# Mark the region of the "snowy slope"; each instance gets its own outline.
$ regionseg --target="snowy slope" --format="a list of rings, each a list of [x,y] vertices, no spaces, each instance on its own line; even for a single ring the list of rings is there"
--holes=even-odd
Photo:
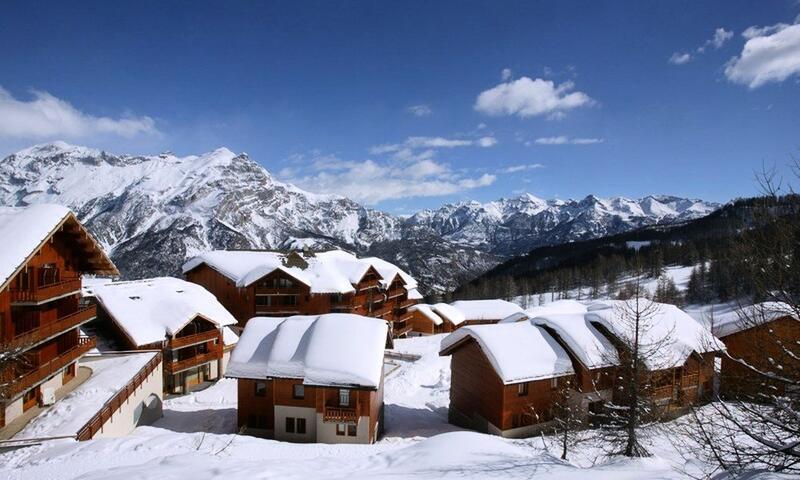
[[[126,278],[138,278],[176,274],[185,259],[205,250],[238,248],[343,247],[364,256],[376,256],[401,266],[419,281],[423,292],[449,290],[498,264],[504,257],[524,252],[535,246],[596,237],[655,223],[679,221],[702,216],[717,208],[716,204],[673,197],[648,197],[638,200],[619,198],[605,200],[590,196],[580,201],[542,200],[530,195],[481,204],[476,202],[446,205],[435,211],[424,211],[405,219],[374,210],[340,196],[314,194],[277,180],[247,154],[235,154],[224,147],[205,154],[180,157],[167,153],[156,155],[120,155],[56,141],[26,149],[0,160],[0,205],[16,206],[52,202],[70,207],[104,245]]]

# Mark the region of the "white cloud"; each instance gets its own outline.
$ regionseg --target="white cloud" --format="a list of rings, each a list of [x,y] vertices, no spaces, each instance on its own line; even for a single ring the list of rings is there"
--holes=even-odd
[[[595,104],[596,102],[585,93],[578,91],[573,91],[575,85],[571,82],[567,82],[557,85],[552,81],[539,78],[520,77],[520,79],[504,82],[479,94],[474,105],[474,109],[485,114],[497,116],[502,115],[516,115],[524,118],[528,117],[546,115],[552,116],[562,116],[566,111]]]
[[[0,137],[5,137],[25,139],[70,138],[88,137],[94,135],[111,135],[129,138],[139,135],[151,135],[159,133],[152,118],[146,116],[115,118],[93,116],[80,111],[69,103],[46,92],[32,91],[33,98],[28,101],[15,99],[10,92],[0,87]]]
[[[585,145],[601,143],[605,140],[601,138],[571,138],[563,135],[561,136],[541,137],[536,139],[534,142],[540,145],[564,145],[568,144],[577,145]]]
[[[674,52],[668,60],[669,63],[677,65],[682,65],[687,63],[691,61],[692,57],[690,53],[686,53]]]
[[[502,173],[515,173],[519,172],[539,169],[544,167],[544,165],[539,163],[532,164],[527,164],[515,165],[509,166],[501,170]]]
[[[416,136],[408,137],[403,143],[391,144],[384,144],[371,147],[369,151],[374,155],[380,155],[390,153],[394,153],[399,156],[409,156],[413,150],[422,149],[446,149],[471,146],[492,147],[498,143],[497,139],[491,136],[485,136],[476,140],[468,139],[451,139],[443,137]]]
[[[314,192],[339,194],[360,202],[372,204],[387,200],[414,197],[426,197],[448,195],[490,185],[496,181],[497,176],[485,173],[474,177],[462,172],[453,170],[446,164],[430,159],[398,159],[393,157],[384,161],[367,160],[358,162],[344,161],[331,156],[326,156],[320,161],[314,160],[305,163],[308,167],[303,174],[294,170],[284,169],[291,175],[285,178],[289,181]]]
[[[511,78],[512,74],[512,72],[510,68],[504,68],[501,72],[501,80],[505,82],[506,81],[507,81]]]
[[[406,111],[418,117],[422,117],[432,115],[433,111],[431,107],[425,104],[417,104],[419,105],[414,105],[407,107]]]
[[[712,37],[704,42],[703,44],[695,49],[697,54],[704,54],[709,47],[713,47],[715,49],[719,49],[726,43],[733,38],[733,32],[726,30],[721,27],[716,28]],[[684,65],[695,59],[695,56],[687,52],[675,52],[669,57],[668,62],[675,65]]]
[[[800,24],[778,24],[773,26],[763,27],[750,27],[742,34],[747,40],[741,53],[729,61],[725,69],[725,75],[731,82],[746,85],[752,90],[770,82],[781,82],[792,76],[800,74]]]

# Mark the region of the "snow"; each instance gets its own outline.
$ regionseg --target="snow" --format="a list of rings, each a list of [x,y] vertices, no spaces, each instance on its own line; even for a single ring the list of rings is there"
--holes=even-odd
[[[27,207],[0,207],[0,243],[3,247],[0,253],[0,286],[4,287],[14,274],[25,262],[67,217],[71,213],[69,209],[57,205],[41,204]]]
[[[92,374],[86,381],[26,425],[14,438],[21,439],[76,435],[81,428],[120,390],[155,356],[157,352],[145,352],[136,354],[106,355],[95,357],[88,355],[79,362],[79,366],[87,367],[92,370]]]
[[[431,321],[437,326],[443,324],[443,319],[437,314],[433,310],[432,306],[427,304],[417,304],[409,308],[410,312],[418,311]]]
[[[249,320],[232,354],[225,376],[236,378],[265,378],[270,377],[303,379],[304,384],[327,386],[358,386],[378,388],[382,374],[384,349],[388,328],[384,320],[350,314],[327,314],[315,316],[296,316],[285,318],[257,317]]]
[[[432,306],[432,307],[436,314],[445,319],[455,326],[461,325],[465,320],[465,316],[461,311],[450,304],[444,303],[438,303]]]
[[[85,479],[122,480],[158,478],[166,480],[205,479],[245,480],[256,479],[296,480],[312,478],[339,479],[497,479],[628,480],[647,478],[674,480],[687,478],[687,471],[697,479],[713,469],[698,458],[696,451],[680,449],[682,419],[664,425],[647,437],[655,457],[642,459],[606,458],[601,449],[590,441],[571,451],[569,463],[555,458],[558,452],[548,437],[513,440],[466,431],[447,423],[447,408],[449,401],[450,357],[438,357],[438,350],[442,335],[395,340],[397,351],[422,355],[416,362],[402,362],[398,370],[386,378],[385,389],[386,414],[386,435],[374,445],[295,444],[236,435],[236,380],[225,378],[209,388],[164,401],[164,417],[151,427],[140,427],[128,437],[76,442],[71,440],[46,442],[41,445],[0,453],[0,478],[11,480],[58,480]],[[766,480],[791,478],[774,474],[760,474],[748,478]]]
[[[592,369],[618,365],[617,351],[613,344],[588,321],[584,313],[560,313],[534,316],[531,322],[537,325],[552,328],[565,343],[570,350],[587,369]]]
[[[225,347],[237,344],[239,340],[239,336],[228,326],[223,327],[223,344]]]
[[[571,361],[566,351],[542,328],[527,322],[467,326],[461,328],[450,334],[442,340],[440,353],[450,354],[453,347],[468,338],[475,339],[505,385],[572,374],[574,373]]]
[[[188,323],[199,316],[219,326],[223,326],[237,324],[236,320],[217,300],[215,296],[197,284],[170,277],[159,277],[145,280],[122,282],[116,282],[93,286],[92,293],[116,324],[120,326],[137,346],[141,346],[163,341],[178,332]]]
[[[740,308],[732,309],[726,312],[713,315],[713,324],[712,329],[716,336],[723,337],[766,323],[785,317],[789,317],[798,319],[798,312],[793,309],[790,305],[779,302],[765,302]]]
[[[644,304],[641,309],[649,309],[649,317],[641,321],[647,326],[640,332],[642,345],[653,346],[664,343],[648,361],[648,368],[655,370],[673,368],[683,365],[692,352],[701,353],[720,351],[725,349],[724,344],[712,334],[708,328],[674,305],[651,302],[645,299],[640,299]],[[601,324],[617,337],[623,339],[633,339],[632,321],[624,317],[623,309],[625,302],[609,300],[593,303],[588,307],[587,320]]]
[[[558,300],[533,307],[529,308],[525,311],[529,317],[544,316],[561,314],[584,313],[588,310],[585,304],[575,300],[566,299],[564,300]]]
[[[454,308],[460,311],[466,321],[497,320],[505,318],[522,310],[518,305],[504,300],[496,299],[490,299],[488,300],[464,300],[456,301],[451,304]]]
[[[238,287],[247,287],[275,270],[281,270],[298,281],[310,287],[311,293],[350,293],[354,291],[353,285],[358,283],[372,266],[381,275],[384,288],[398,275],[403,279],[408,289],[417,288],[417,283],[412,277],[395,265],[374,257],[361,259],[347,252],[339,250],[332,250],[303,257],[308,265],[304,268],[286,265],[287,254],[281,252],[259,251],[212,251],[203,253],[187,261],[183,266],[184,274],[204,263],[234,281]]]

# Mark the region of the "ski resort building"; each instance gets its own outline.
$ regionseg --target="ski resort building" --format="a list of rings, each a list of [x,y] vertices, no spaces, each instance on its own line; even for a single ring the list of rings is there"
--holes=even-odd
[[[513,315],[524,313],[523,309],[514,303],[498,299],[491,299],[487,300],[462,300],[451,303],[419,304],[409,308],[412,315],[411,326],[414,333],[424,335],[443,333],[449,333],[462,326],[497,323]]]
[[[76,377],[78,359],[95,347],[95,338],[81,336],[80,326],[96,317],[96,308],[80,303],[81,273],[118,275],[117,269],[98,244],[68,209],[53,205],[38,205],[27,207],[0,207],[0,318],[0,348],[5,354],[0,371],[0,427],[22,416],[32,408],[54,401],[56,394]]]
[[[343,251],[334,250],[325,252],[217,251],[208,252],[193,258],[184,264],[183,271],[187,280],[203,286],[215,295],[219,300],[238,320],[241,328],[250,318],[259,316],[284,317],[295,315],[316,315],[328,313],[346,313],[381,318],[389,322],[392,337],[404,337],[411,331],[411,314],[408,309],[421,298],[415,279],[394,265],[378,258],[360,258]]]
[[[121,350],[160,350],[163,354],[164,389],[166,393],[187,393],[203,383],[221,378],[231,350],[237,339],[237,335],[228,328],[238,322],[217,300],[212,294],[199,285],[174,278],[162,277],[143,280],[93,285],[85,290],[85,294],[94,298],[98,307],[98,320],[102,328]]]
[[[776,379],[783,377],[794,383],[800,380],[800,363],[798,356],[797,342],[800,337],[800,314],[785,303],[769,302],[751,306],[715,317],[712,331],[726,344],[727,354],[722,356],[720,379],[720,391],[724,396],[735,397],[741,394],[748,395],[763,393],[769,389],[770,394],[781,395],[785,393],[787,383]]]
[[[248,322],[237,345],[233,351],[226,376],[238,379],[238,426],[248,434],[292,442],[343,443],[373,443],[381,433],[383,426],[383,361],[387,324],[377,319],[351,314],[326,314],[283,318],[257,317]]]
[[[669,412],[677,413],[689,406],[707,399],[714,393],[715,358],[725,350],[725,346],[710,330],[674,305],[657,303],[642,299],[655,307],[642,319],[639,333],[640,344],[652,350],[654,346],[659,347],[647,357],[643,359],[650,374],[653,386],[651,394],[655,403]],[[622,307],[623,301],[603,301],[588,306],[585,319],[614,343],[621,358],[627,354],[623,345],[630,344],[635,333],[632,320]]]
[[[530,436],[548,426],[558,402],[567,402],[585,421],[593,422],[618,393],[614,387],[617,370],[626,353],[624,346],[632,333],[619,302],[600,302],[586,306],[578,302],[564,301],[533,308],[523,313],[513,313],[495,325],[465,326],[444,338],[439,355],[451,355],[450,421],[454,424],[508,437]],[[725,346],[706,328],[675,306],[655,303],[647,321],[648,328],[641,330],[641,345],[659,345],[657,352],[644,360],[655,386],[651,393],[653,401],[668,413],[678,412],[709,397],[713,389],[715,358]]]
[[[451,376],[449,420],[456,425],[506,437],[519,438],[533,435],[550,425],[552,406],[560,390],[572,381],[575,371],[568,354],[544,329],[529,322],[468,326],[460,328],[443,339],[439,355],[451,357]]]

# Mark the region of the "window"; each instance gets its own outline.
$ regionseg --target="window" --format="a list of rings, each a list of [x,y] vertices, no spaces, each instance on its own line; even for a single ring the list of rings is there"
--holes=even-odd
[[[248,423],[247,421],[248,427],[254,428],[257,428],[257,416],[254,414],[250,414],[248,417]]]
[[[287,296],[283,296],[283,305],[290,306],[298,305],[297,304],[297,296],[295,295],[285,295]]]
[[[528,384],[529,383],[526,382],[518,384],[518,396],[527,396],[528,394]]]
[[[304,418],[297,418],[296,421],[296,433],[299,434],[305,434],[306,432],[306,419]]]
[[[262,397],[266,396],[266,392],[267,388],[266,382],[262,382],[258,381],[254,383],[254,395],[258,397]]]
[[[285,429],[286,433],[295,433],[295,418],[293,417],[286,417],[285,422]]]
[[[296,384],[294,385],[293,386],[293,398],[296,399],[304,399],[304,385],[300,384]]]
[[[551,382],[550,383],[551,389],[555,389],[558,388],[558,378],[551,378]]]
[[[338,423],[336,426],[336,435],[339,436],[344,436],[346,432],[346,424],[342,423]]]
[[[258,420],[258,428],[263,429],[267,429],[267,419],[266,415],[259,415]]]
[[[255,299],[256,305],[257,306],[270,306],[272,305],[271,296],[261,295],[256,295]]]
[[[291,288],[293,285],[292,281],[288,279],[284,278],[279,278],[281,279],[277,279],[277,288]]]
[[[350,390],[346,389],[340,389],[339,392],[339,406],[346,407],[350,405]]]
[[[349,423],[351,424],[347,424],[347,435],[353,437],[355,437],[357,433],[357,425],[354,423]]]

